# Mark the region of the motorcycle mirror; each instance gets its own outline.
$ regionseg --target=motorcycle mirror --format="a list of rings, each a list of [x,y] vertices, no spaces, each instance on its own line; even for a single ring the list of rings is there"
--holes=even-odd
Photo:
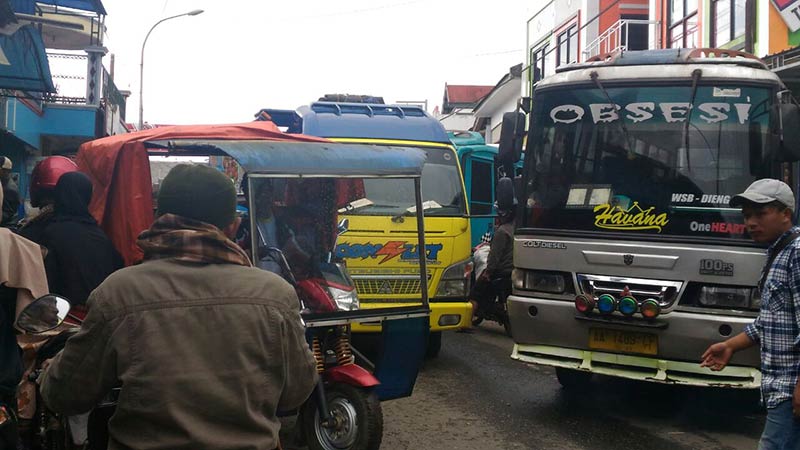
[[[66,318],[70,310],[71,306],[68,300],[60,296],[53,294],[48,294],[37,299],[24,308],[17,319],[17,327],[29,333],[42,333],[53,329],[59,326]]]
[[[349,220],[348,218],[344,218],[339,222],[337,226],[338,234],[342,234],[348,230],[349,228]]]

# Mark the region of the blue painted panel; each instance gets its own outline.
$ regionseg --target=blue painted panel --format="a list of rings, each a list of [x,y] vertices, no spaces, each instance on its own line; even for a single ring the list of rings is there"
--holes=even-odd
[[[70,107],[46,106],[44,112],[42,119],[41,134],[53,135],[76,136],[96,137],[95,132],[97,109],[89,106],[83,107]]]
[[[90,107],[65,107],[45,105],[43,115],[39,115],[17,99],[9,99],[9,125],[9,129],[15,136],[34,148],[40,149],[42,135],[78,136],[92,138],[98,137],[95,134],[96,108]]]

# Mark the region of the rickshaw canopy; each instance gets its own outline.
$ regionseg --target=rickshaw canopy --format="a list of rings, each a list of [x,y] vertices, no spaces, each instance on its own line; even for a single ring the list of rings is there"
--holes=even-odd
[[[416,148],[320,142],[300,142],[249,140],[187,140],[170,140],[148,141],[148,147],[162,148],[168,151],[170,156],[193,156],[197,155],[222,154],[232,157],[249,174],[279,175],[287,177],[298,176],[320,177],[324,176],[362,178],[387,177],[419,178],[426,159],[425,151]],[[158,154],[158,150],[151,150],[153,154]]]
[[[98,139],[82,144],[76,158],[80,170],[89,176],[93,185],[93,195],[89,210],[122,254],[127,266],[142,259],[142,253],[136,242],[138,235],[152,224],[154,218],[150,164],[146,142],[151,141],[181,139],[248,140],[312,142],[324,142],[324,139],[283,133],[272,122],[261,121],[238,124],[220,125],[185,125],[162,127]]]

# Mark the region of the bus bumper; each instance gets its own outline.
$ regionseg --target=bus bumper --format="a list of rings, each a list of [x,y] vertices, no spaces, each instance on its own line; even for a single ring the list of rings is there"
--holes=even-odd
[[[743,388],[758,388],[761,381],[759,349],[755,347],[736,353],[726,369],[716,372],[700,367],[700,357],[709,346],[727,339],[721,333],[726,326],[729,337],[739,333],[754,319],[747,317],[673,310],[658,317],[659,326],[654,326],[640,319],[610,320],[617,316],[592,315],[588,317],[577,312],[573,302],[515,295],[508,298],[508,310],[515,343],[512,358],[525,362],[588,371],[594,373],[646,381],[692,385]],[[636,334],[653,335],[657,340],[657,351],[652,354],[632,353],[621,349],[597,348],[591,341],[592,328],[618,332],[623,335]]]
[[[515,344],[511,358],[522,362],[587,371],[594,373],[643,381],[709,387],[719,387],[749,389],[761,388],[761,373],[757,368],[738,366],[729,366],[718,372],[713,372],[709,369],[700,367],[697,362],[683,362],[629,355],[625,355],[539,345],[529,345]]]
[[[434,332],[463,329],[471,327],[472,309],[472,305],[468,302],[432,302],[428,303],[431,311],[430,316],[430,330]],[[351,327],[352,332],[359,333],[376,333],[381,331],[381,327],[380,323],[353,323]],[[420,305],[417,303],[369,303],[361,302],[361,309],[410,306]]]

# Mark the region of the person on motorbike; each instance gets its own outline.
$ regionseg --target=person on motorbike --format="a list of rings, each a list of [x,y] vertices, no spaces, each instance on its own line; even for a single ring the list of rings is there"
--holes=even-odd
[[[20,204],[20,199],[17,185],[12,177],[12,171],[13,164],[10,158],[4,156],[0,156],[0,183],[4,191],[4,199],[2,203],[2,218],[0,218],[0,226],[11,227],[15,225],[18,219],[18,211]]]
[[[87,319],[42,375],[41,394],[50,409],[68,415],[88,412],[113,388],[121,383],[119,400],[109,427],[109,448],[163,449],[186,448],[221,449],[247,448],[269,450],[277,447],[280,424],[275,412],[295,409],[309,397],[317,381],[314,359],[306,341],[296,293],[288,283],[276,275],[253,267],[244,251],[233,242],[241,218],[236,218],[236,192],[229,178],[209,166],[183,164],[172,169],[162,183],[158,196],[157,220],[139,236],[138,244],[144,252],[144,262],[115,272],[90,295]]]
[[[47,226],[43,231],[40,244],[48,250],[45,260],[48,282],[52,293],[68,298],[72,306],[72,314],[82,319],[86,313],[86,301],[93,290],[113,272],[123,267],[123,260],[109,239],[91,215],[88,209],[92,194],[92,185],[90,179],[82,172],[69,172],[61,176],[54,189],[54,213]]]
[[[15,321],[21,311],[36,298],[45,295],[48,290],[41,249],[38,245],[4,228],[0,228],[0,448],[16,449],[19,441],[16,420],[16,390],[23,374],[23,368],[20,348],[17,343]],[[3,197],[2,185],[0,187],[0,204]]]
[[[510,284],[511,274],[513,270],[513,244],[515,209],[511,204],[509,208],[497,207],[497,217],[495,221],[495,232],[492,238],[486,267],[478,276],[469,297],[475,313],[486,302],[491,300],[495,295],[493,282]]]
[[[34,208],[38,208],[37,214],[22,221],[18,230],[19,234],[34,242],[41,244],[42,234],[54,216],[55,202],[54,192],[57,182],[63,174],[78,171],[77,165],[68,158],[60,156],[51,156],[37,163],[32,172],[29,190],[30,203]]]

